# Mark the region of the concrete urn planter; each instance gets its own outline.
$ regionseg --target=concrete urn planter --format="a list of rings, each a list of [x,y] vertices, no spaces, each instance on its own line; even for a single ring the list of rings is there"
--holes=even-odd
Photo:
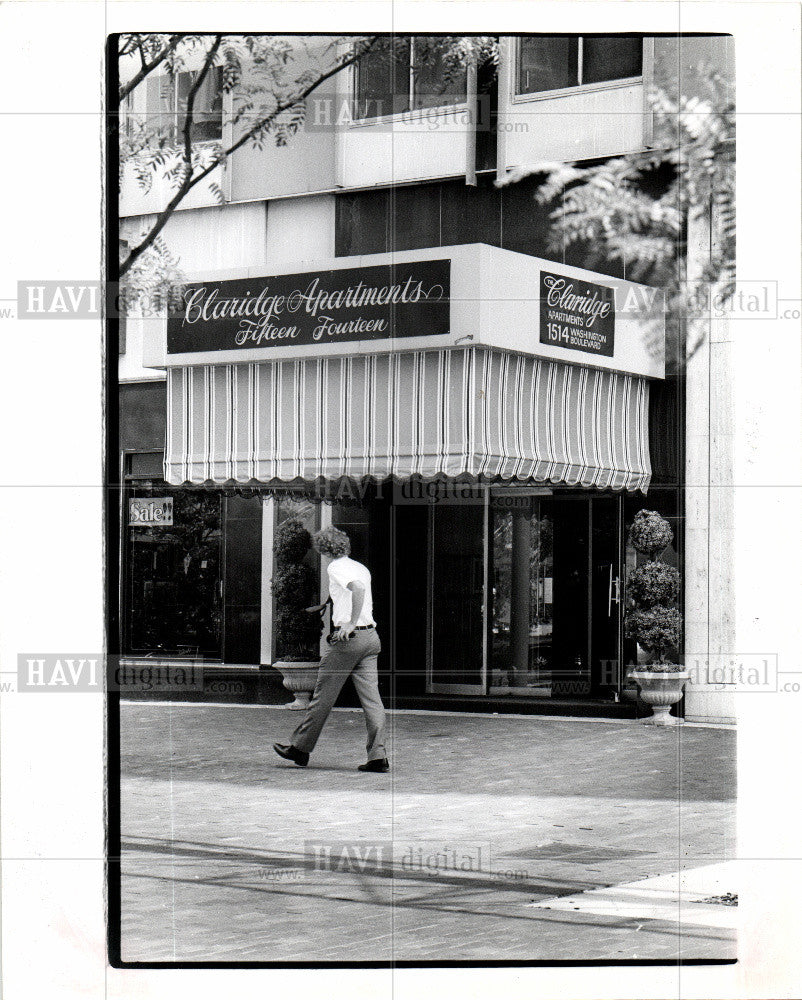
[[[315,661],[300,662],[278,661],[272,665],[283,675],[283,686],[295,696],[295,700],[283,707],[292,710],[301,711],[307,709],[317,681],[319,662]]]
[[[671,726],[681,724],[682,720],[670,715],[670,708],[682,698],[684,686],[690,675],[688,671],[633,670],[628,676],[635,680],[640,690],[640,700],[652,707],[653,715],[641,720],[644,725]]]

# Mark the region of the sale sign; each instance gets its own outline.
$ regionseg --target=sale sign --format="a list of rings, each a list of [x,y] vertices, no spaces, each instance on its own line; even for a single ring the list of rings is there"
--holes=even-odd
[[[540,271],[540,343],[612,358],[614,354],[615,310],[615,296],[613,288],[578,279]]]
[[[157,498],[149,497],[147,498],[130,498],[129,503],[129,511],[128,526],[160,527],[173,525],[173,497],[163,497]]]

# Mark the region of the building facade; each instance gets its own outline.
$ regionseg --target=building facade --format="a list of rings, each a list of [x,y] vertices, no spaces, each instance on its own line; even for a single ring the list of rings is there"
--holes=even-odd
[[[712,498],[716,478],[727,479],[726,336],[712,336],[687,366],[666,352],[660,291],[633,282],[593,246],[551,249],[551,205],[537,201],[538,175],[498,185],[528,163],[591,161],[649,147],[652,140],[648,89],[668,76],[679,86],[701,60],[732,70],[727,37],[575,36],[501,38],[497,67],[477,65],[451,78],[427,56],[426,39],[409,38],[391,81],[378,63],[343,70],[307,102],[305,126],[284,145],[244,146],[195,189],[170,219],[162,235],[189,281],[181,308],[168,318],[127,318],[119,358],[120,549],[120,652],[126,657],[200,662],[234,676],[267,678],[277,657],[271,586],[275,531],[287,517],[300,517],[311,530],[331,522],[350,532],[355,556],[370,566],[384,646],[381,684],[392,706],[635,716],[639,710],[626,675],[640,651],[623,633],[624,582],[639,556],[627,545],[627,528],[638,509],[657,510],[671,522],[675,541],[663,558],[680,568],[684,581],[685,653],[702,662],[731,648],[727,621],[726,510]],[[142,188],[129,166],[122,176],[120,234],[134,245],[168,198],[167,184]],[[685,694],[685,718],[731,721],[731,694],[697,668]],[[178,114],[187,79],[155,77],[130,95],[129,114]],[[228,103],[213,75],[204,94],[203,140],[235,139]],[[297,48],[298,69],[323,57],[327,40],[311,38]],[[704,234],[689,233],[689,271],[704,257]]]

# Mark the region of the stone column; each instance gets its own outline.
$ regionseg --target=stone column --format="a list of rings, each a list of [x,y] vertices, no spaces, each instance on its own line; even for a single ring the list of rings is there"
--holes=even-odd
[[[735,721],[734,684],[710,683],[721,679],[720,667],[734,656],[733,503],[733,434],[729,324],[725,318],[718,317],[708,302],[689,330],[689,342],[703,336],[701,344],[686,362],[685,561],[685,659],[692,676],[686,687],[685,713],[688,721]],[[694,281],[711,252],[709,220],[698,219],[689,221],[688,281]]]

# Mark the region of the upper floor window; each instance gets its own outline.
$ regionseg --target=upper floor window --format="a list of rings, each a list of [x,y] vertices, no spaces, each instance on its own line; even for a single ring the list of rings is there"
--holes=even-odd
[[[413,110],[461,104],[466,100],[466,74],[464,69],[448,72],[443,50],[444,38],[435,36],[415,36],[398,42],[392,50],[370,52],[359,61],[356,73],[354,119],[366,119],[401,114]]]
[[[205,76],[196,94],[193,106],[192,142],[205,141],[221,141],[223,116],[222,73],[221,67],[210,67]],[[196,74],[192,72],[179,72],[176,76],[176,99],[177,117],[176,126],[179,137],[183,135],[186,117],[188,96]]]
[[[120,112],[120,133],[122,137],[131,138],[134,134],[136,130],[136,120],[134,98],[134,91],[129,91],[122,100]]]
[[[524,37],[520,38],[517,81],[517,94],[530,94],[638,77],[643,73],[643,42],[640,37],[563,35],[556,36]]]
[[[194,71],[181,71],[173,75],[151,76],[148,80],[147,106],[149,115],[155,112],[159,115],[159,131],[175,145],[183,144],[183,133],[185,125],[189,92],[198,74]],[[210,66],[194,98],[191,134],[192,142],[222,141],[223,123],[223,104],[222,69]]]

